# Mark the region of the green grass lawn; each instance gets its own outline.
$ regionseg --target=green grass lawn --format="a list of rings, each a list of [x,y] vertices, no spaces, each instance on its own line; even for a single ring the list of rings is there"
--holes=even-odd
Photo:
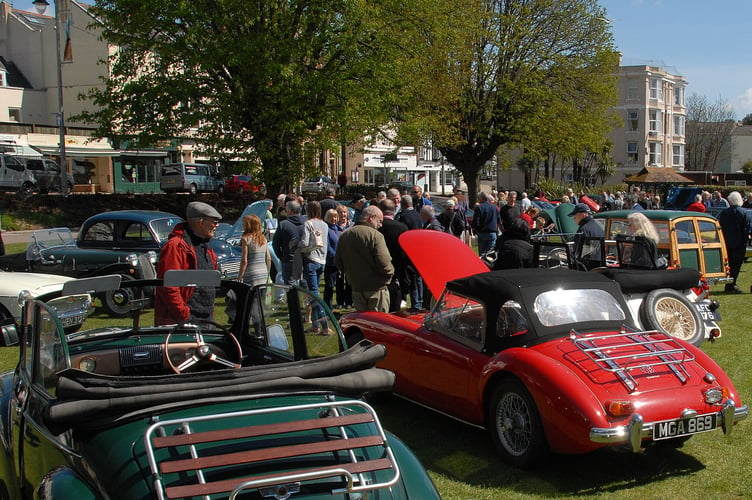
[[[535,471],[523,471],[508,466],[498,458],[488,434],[397,398],[390,398],[375,405],[385,427],[405,441],[418,456],[435,482],[444,499],[549,498],[553,497],[588,498],[599,496],[632,499],[660,499],[752,498],[752,483],[748,479],[752,457],[752,419],[742,422],[728,438],[719,431],[694,436],[680,449],[654,446],[641,455],[609,449],[585,455],[555,456],[544,466]],[[748,293],[741,295],[724,295],[720,286],[713,289],[713,297],[721,302],[723,336],[713,344],[706,343],[703,347],[731,377],[746,404],[752,403],[752,372],[749,368],[752,351],[747,308],[752,308],[752,298]],[[0,348],[0,369],[12,369],[17,360],[17,348]],[[740,285],[747,293],[752,285],[752,262],[743,266]]]

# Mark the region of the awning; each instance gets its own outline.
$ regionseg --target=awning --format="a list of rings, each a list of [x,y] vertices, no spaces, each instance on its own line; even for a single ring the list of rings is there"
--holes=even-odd
[[[120,156],[147,157],[163,157],[168,156],[171,152],[164,150],[136,150],[131,149],[127,150],[122,150],[118,151]]]
[[[73,157],[77,156],[82,157],[106,157],[119,156],[121,152],[112,148],[106,139],[67,135],[65,138],[66,143],[65,145],[66,155]],[[29,145],[43,154],[50,155],[55,155],[59,154],[58,137],[45,134],[28,134],[27,138]]]
[[[26,142],[24,135],[0,135],[0,152],[4,152],[19,156],[28,157],[41,157],[42,155],[36,150],[30,147]]]

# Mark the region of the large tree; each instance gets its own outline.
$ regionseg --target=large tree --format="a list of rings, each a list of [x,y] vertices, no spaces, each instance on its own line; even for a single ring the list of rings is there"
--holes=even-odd
[[[691,171],[708,171],[713,172],[731,139],[731,134],[736,127],[735,114],[733,109],[727,101],[719,97],[715,102],[711,102],[706,96],[693,93],[686,100],[687,111],[685,157],[685,169]]]
[[[92,10],[103,27],[103,37],[116,48],[109,62],[110,75],[103,90],[94,90],[89,95],[100,107],[86,118],[100,125],[100,133],[114,138],[127,137],[143,145],[186,135],[188,129],[211,154],[246,158],[262,164],[266,185],[273,192],[293,186],[310,163],[311,152],[351,138],[348,134],[362,132],[370,122],[381,121],[375,110],[387,108],[374,96],[389,96],[396,82],[382,76],[389,73],[389,41],[400,26],[380,24],[369,3],[349,0],[269,0],[254,2],[235,0],[178,0],[167,2],[145,2],[138,0],[99,0]],[[374,91],[378,84],[384,86],[382,92]]]
[[[618,57],[605,13],[595,0],[457,0],[453,11],[438,12],[431,26],[435,29],[415,33],[424,37],[429,50],[417,55],[415,65],[424,67],[423,75],[431,75],[415,81],[413,109],[430,109],[430,119],[408,110],[400,109],[406,125],[401,129],[408,133],[429,133],[442,152],[462,173],[473,196],[480,170],[502,145],[526,145],[540,157],[549,155],[554,146],[559,157],[579,158],[586,150],[600,151],[611,124],[611,109],[617,102],[616,87]],[[463,11],[461,20],[456,17],[456,11]]]

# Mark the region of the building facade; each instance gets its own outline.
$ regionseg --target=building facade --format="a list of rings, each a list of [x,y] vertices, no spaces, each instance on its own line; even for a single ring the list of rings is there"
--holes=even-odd
[[[688,82],[684,77],[657,66],[640,65],[620,67],[618,86],[618,105],[616,109],[623,121],[623,126],[612,131],[610,135],[613,145],[613,157],[615,161],[618,177],[622,178],[640,171],[643,167],[650,166],[669,167],[680,171],[684,169],[686,110],[685,98]]]

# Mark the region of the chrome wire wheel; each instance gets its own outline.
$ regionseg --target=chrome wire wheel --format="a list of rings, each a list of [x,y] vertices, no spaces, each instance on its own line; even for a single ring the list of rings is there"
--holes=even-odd
[[[524,399],[515,393],[507,393],[502,398],[497,408],[496,417],[496,430],[501,444],[512,456],[520,456],[526,452],[529,448],[532,440],[531,419],[530,411]]]
[[[539,465],[549,452],[540,416],[534,400],[524,385],[517,379],[508,379],[499,382],[490,394],[488,413],[488,427],[493,441],[502,458],[507,462],[517,467],[527,468]]]
[[[686,305],[672,297],[666,297],[657,301],[655,308],[656,316],[661,328],[667,333],[673,337],[688,341],[693,338],[698,327],[697,323],[691,311]]]

